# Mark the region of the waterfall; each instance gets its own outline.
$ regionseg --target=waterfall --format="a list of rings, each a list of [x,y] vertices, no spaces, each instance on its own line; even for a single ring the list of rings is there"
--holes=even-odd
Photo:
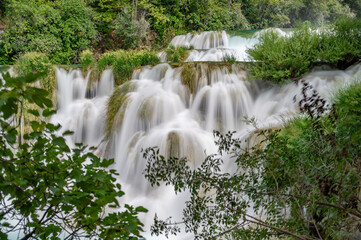
[[[63,69],[56,69],[57,85],[57,96],[58,94],[57,113],[51,118],[51,122],[55,124],[58,123],[62,126],[62,131],[69,130],[75,133],[71,136],[67,136],[67,142],[72,146],[76,143],[82,142],[86,145],[93,146],[97,146],[103,137],[105,127],[104,116],[108,99],[114,88],[114,81],[112,71],[108,70],[104,71],[99,82],[95,84],[89,82],[89,77],[90,73],[84,78],[80,69],[67,71]]]
[[[176,47],[181,46],[186,47],[191,49],[185,62],[218,62],[223,61],[228,58],[233,58],[237,61],[244,62],[250,61],[249,55],[247,54],[246,50],[252,47],[259,42],[259,39],[265,31],[273,31],[282,36],[289,36],[293,33],[284,31],[278,28],[273,28],[257,31],[251,35],[247,36],[242,36],[233,34],[229,34],[224,31],[220,32],[212,31],[203,32],[198,34],[193,34],[189,33],[186,35],[180,35],[175,37],[170,44]],[[164,63],[166,60],[166,54],[161,52],[160,57]]]
[[[242,37],[229,35],[225,33],[206,32],[199,34],[178,36],[171,41],[173,45],[194,46],[187,61],[191,62],[174,68],[169,63],[162,63],[152,67],[144,67],[134,72],[132,80],[115,88],[112,70],[105,70],[98,82],[90,82],[88,76],[84,77],[80,70],[71,70],[57,69],[58,105],[58,113],[52,117],[51,121],[60,123],[63,127],[61,131],[70,130],[75,133],[67,139],[70,144],[80,142],[98,147],[97,154],[115,159],[115,163],[112,167],[119,172],[119,180],[126,195],[122,200],[131,204],[144,206],[149,209],[149,213],[141,219],[146,225],[145,238],[150,239],[149,228],[155,213],[162,219],[172,215],[176,221],[180,220],[183,206],[188,194],[175,195],[171,187],[161,186],[153,189],[141,173],[146,165],[140,150],[157,145],[164,156],[188,157],[193,168],[200,165],[206,154],[215,153],[217,149],[214,143],[213,129],[221,132],[236,131],[236,137],[247,138],[256,130],[255,126],[246,124],[244,119],[254,118],[258,128],[274,128],[282,126],[285,122],[299,113],[298,102],[302,85],[293,82],[280,86],[270,83],[249,79],[244,64],[201,63],[197,60],[214,59],[205,61],[220,61],[220,56],[232,51],[239,54],[238,59],[246,60],[244,49],[256,42],[259,34],[247,40]],[[325,99],[330,99],[334,91],[345,86],[361,75],[360,63],[344,71],[336,70],[316,70],[303,77],[304,81],[309,82]],[[187,239],[187,236],[179,236],[179,239]],[[106,121],[111,122],[111,126],[106,126]],[[225,163],[229,168],[233,165]]]

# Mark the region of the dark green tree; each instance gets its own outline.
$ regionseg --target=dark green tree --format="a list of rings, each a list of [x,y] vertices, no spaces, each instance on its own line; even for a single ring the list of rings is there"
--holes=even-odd
[[[26,1],[22,0],[18,1],[10,0],[6,6],[8,27],[3,36],[4,47],[7,55],[14,56],[34,51],[48,54],[53,63],[69,64],[77,61],[78,54],[83,50],[87,49],[95,38],[97,33],[92,20],[92,10],[88,8],[83,0],[69,0],[43,1],[34,0]]]

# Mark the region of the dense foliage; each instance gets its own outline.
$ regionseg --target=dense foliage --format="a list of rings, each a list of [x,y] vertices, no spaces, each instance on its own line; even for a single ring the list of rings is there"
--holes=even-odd
[[[260,42],[254,48],[247,50],[254,62],[250,70],[251,73],[255,78],[277,82],[282,82],[290,79],[299,77],[308,72],[318,63],[325,63],[338,68],[344,69],[358,61],[361,57],[361,50],[359,46],[361,45],[361,19],[340,18],[332,28],[325,30],[320,33],[316,30],[311,29],[308,25],[303,25],[291,33],[290,36],[282,36],[277,32],[270,30],[261,36]]]
[[[35,73],[40,72],[44,74],[39,78],[40,86],[43,90],[44,89],[49,92],[51,97],[55,91],[56,86],[55,81],[55,69],[52,65],[47,55],[43,53],[33,52],[29,52],[19,57],[15,63],[14,68],[15,66],[15,72],[20,76],[24,76],[30,73]]]
[[[0,164],[0,239],[77,239],[81,238],[112,239],[138,239],[143,226],[138,219],[137,214],[147,211],[141,207],[135,208],[127,205],[120,211],[119,197],[124,195],[120,185],[116,183],[115,170],[105,170],[114,161],[100,159],[79,143],[73,150],[66,143],[64,137],[57,134],[58,126],[43,121],[55,112],[52,109],[52,102],[48,97],[48,91],[33,87],[40,75],[31,73],[23,77],[12,78],[8,74],[4,75],[4,81],[0,81],[0,149],[1,153]],[[20,132],[24,110],[38,119],[30,122],[31,130],[24,133]],[[23,108],[26,103],[33,108]],[[72,134],[65,131],[64,135]]]
[[[52,63],[63,64],[78,63],[80,51],[87,49],[92,49],[96,56],[109,50],[122,49],[166,46],[173,35],[194,31],[217,30],[234,30],[255,29],[271,27],[295,27],[298,22],[308,21],[315,25],[320,26],[333,22],[341,16],[355,17],[360,16],[361,4],[360,0],[213,0],[88,0],[57,0],[53,1],[45,0],[0,0],[0,28],[5,30],[0,43],[0,64],[11,64],[16,57],[27,52],[42,52],[48,54]]]
[[[31,52],[35,51],[44,53],[48,55],[53,63],[69,64],[77,61],[77,57],[80,52],[89,47],[90,43],[95,39],[97,33],[95,29],[95,25],[92,19],[92,11],[83,0],[67,0],[47,1],[29,0],[31,1],[17,0],[9,0],[6,6],[7,18],[6,22],[8,25],[2,37],[6,54],[10,56],[18,56],[27,52]]]
[[[300,107],[307,116],[292,120],[283,130],[259,130],[258,137],[262,141],[249,149],[245,143],[233,138],[231,133],[224,135],[216,133],[219,150],[219,154],[208,156],[198,169],[191,169],[185,158],[179,159],[175,158],[165,159],[156,148],[147,149],[143,155],[149,160],[144,174],[153,186],[163,183],[173,185],[176,192],[190,191],[191,196],[183,212],[183,221],[186,231],[194,233],[196,239],[216,239],[221,236],[227,239],[268,239],[274,236],[289,239],[360,239],[361,209],[360,187],[361,175],[361,152],[359,147],[361,126],[359,119],[361,115],[361,84],[357,83],[338,95],[333,106],[328,106],[325,100],[320,97],[308,83],[303,83],[303,91],[298,97]],[[155,217],[155,224],[152,229],[154,234],[177,234],[180,230],[179,223],[174,223],[169,219],[165,221]],[[221,171],[222,157],[226,153],[230,154],[237,165],[236,171],[226,173]]]

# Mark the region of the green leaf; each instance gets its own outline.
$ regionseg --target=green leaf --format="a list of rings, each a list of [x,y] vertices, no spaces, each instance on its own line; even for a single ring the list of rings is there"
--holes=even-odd
[[[66,130],[63,134],[63,136],[72,135],[75,133],[72,131],[67,130],[67,132]]]
[[[136,212],[141,212],[145,213],[149,211],[145,208],[141,206],[137,207],[135,209]]]
[[[56,113],[56,110],[46,109],[42,112],[42,114],[44,117],[48,117]]]
[[[33,109],[29,109],[28,112],[33,115],[37,117],[39,117],[40,116],[39,111]]]

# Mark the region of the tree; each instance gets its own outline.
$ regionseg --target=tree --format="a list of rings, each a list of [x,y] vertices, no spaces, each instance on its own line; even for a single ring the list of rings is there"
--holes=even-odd
[[[357,120],[361,115],[361,84],[357,83],[339,94],[334,105],[329,106],[308,83],[303,83],[302,93],[298,97],[300,107],[307,117],[294,119],[282,130],[257,130],[260,143],[248,148],[244,140],[234,139],[231,133],[223,135],[216,133],[219,154],[209,155],[198,169],[191,169],[184,158],[179,159],[175,158],[165,159],[156,148],[147,149],[144,153],[147,163],[145,175],[152,185],[164,184],[173,186],[176,192],[189,191],[191,195],[184,210],[182,223],[176,223],[168,219],[164,221],[155,217],[155,223],[152,228],[153,234],[177,234],[180,230],[178,225],[184,223],[186,231],[194,233],[196,239],[268,239],[275,236],[280,238],[309,240],[314,239],[359,239],[361,222],[361,199],[360,195],[361,171],[361,151],[359,147],[361,140],[361,123]],[[228,153],[236,163],[237,168],[230,172],[222,172],[223,155]]]
[[[142,42],[146,39],[146,37],[149,32],[149,21],[148,23],[143,15],[138,20],[136,15],[131,13],[125,8],[124,11],[118,15],[117,19],[113,20],[114,33],[123,40],[121,45],[123,49],[134,48],[140,46]]]
[[[79,144],[74,149],[70,149],[63,137],[58,135],[57,131],[60,127],[46,122],[45,119],[55,112],[52,108],[52,102],[48,97],[48,92],[33,86],[40,75],[31,73],[23,77],[11,78],[8,73],[4,75],[4,81],[0,81],[0,156],[0,239],[12,238],[14,234],[22,239],[74,239],[85,238],[108,239],[138,239],[142,230],[142,224],[137,217],[139,213],[147,211],[143,208],[126,205],[122,211],[118,210],[120,206],[118,199],[125,194],[121,190],[121,186],[117,183],[115,170],[106,170],[114,160],[103,160],[91,153],[89,149]],[[30,122],[31,130],[23,134],[18,130],[21,123],[20,117],[26,111],[31,114],[39,120]],[[26,101],[30,107],[24,108]],[[64,135],[71,134],[65,131]]]
[[[49,55],[52,63],[69,64],[77,61],[77,55],[83,50],[87,49],[95,38],[97,33],[92,18],[92,10],[88,8],[83,0],[67,0],[45,1],[32,0],[28,1],[20,0],[22,1],[9,0],[7,6],[7,21],[9,25],[3,36],[4,46],[7,54],[11,56],[18,56],[27,52],[41,52]]]

